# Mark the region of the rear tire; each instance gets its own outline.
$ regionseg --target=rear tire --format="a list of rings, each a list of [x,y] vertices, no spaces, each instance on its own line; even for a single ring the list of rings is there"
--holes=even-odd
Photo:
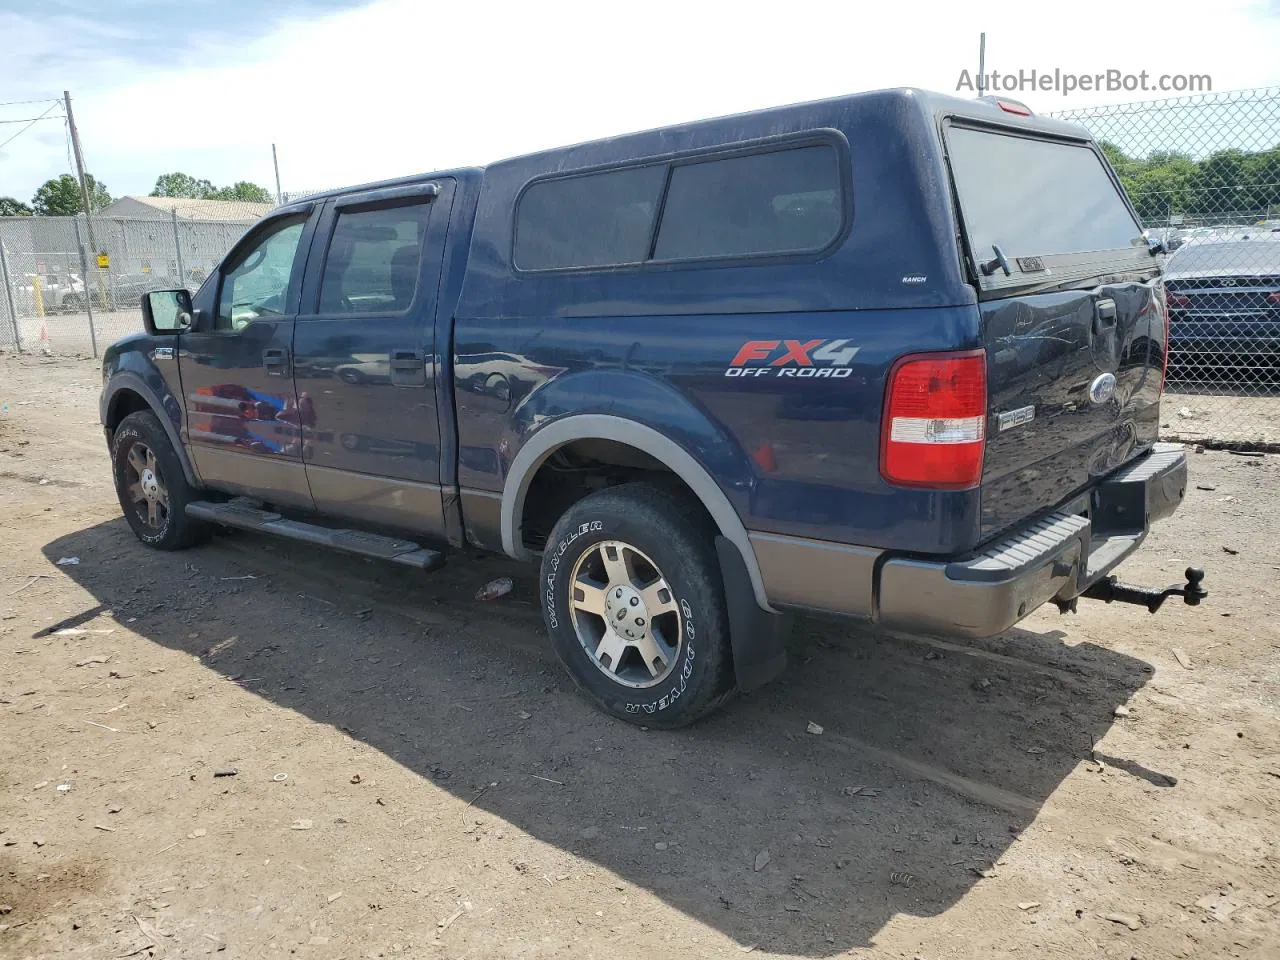
[[[140,541],[161,551],[184,549],[209,539],[212,527],[185,514],[185,505],[199,498],[199,492],[188,483],[180,461],[157,417],[150,411],[139,411],[126,416],[114,433],[112,448],[113,474],[118,497],[127,521]]]
[[[542,558],[540,588],[544,618],[559,657],[578,686],[605,712],[632,723],[668,729],[688,725],[719,707],[734,691],[725,596],[714,545],[715,530],[701,511],[679,494],[638,482],[599,491],[572,505],[554,526]]]

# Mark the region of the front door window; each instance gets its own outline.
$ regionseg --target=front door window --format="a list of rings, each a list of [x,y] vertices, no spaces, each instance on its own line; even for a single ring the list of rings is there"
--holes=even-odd
[[[224,276],[219,298],[215,330],[239,330],[255,319],[285,314],[289,285],[305,219],[291,222],[284,222],[276,229],[266,234],[237,258],[237,263]]]

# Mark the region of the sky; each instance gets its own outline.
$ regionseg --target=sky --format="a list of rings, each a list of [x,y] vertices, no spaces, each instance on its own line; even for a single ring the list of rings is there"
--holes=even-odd
[[[567,0],[444,4],[423,0],[285,0],[271,4],[255,0],[0,0],[0,104],[0,142],[19,134],[0,149],[0,193],[27,201],[42,181],[72,170],[64,124],[55,118],[21,128],[53,103],[12,103],[71,94],[88,169],[116,196],[149,193],[158,174],[178,170],[220,185],[247,179],[273,189],[271,143],[277,144],[284,190],[314,190],[463,165],[480,165],[520,153],[667,124],[872,89],[906,85],[954,93],[962,70],[976,73],[979,30],[987,30],[987,69],[1168,74],[1209,74],[1215,91],[1280,84],[1280,59],[1264,52],[1280,49],[1280,0],[1081,0],[1073,5],[983,5],[904,0],[893,3],[648,0],[644,3]],[[1153,98],[1167,94],[1077,92],[1068,96],[1042,91],[1015,94],[1038,112]]]

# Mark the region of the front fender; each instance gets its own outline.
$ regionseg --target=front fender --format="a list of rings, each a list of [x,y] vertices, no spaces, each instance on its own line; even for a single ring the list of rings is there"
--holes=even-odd
[[[159,420],[181,464],[187,480],[194,488],[200,486],[200,482],[181,439],[182,407],[179,401],[168,388],[160,374],[152,368],[153,377],[144,376],[145,371],[128,368],[117,367],[110,373],[100,398],[100,419],[105,429],[111,430],[111,412],[122,391],[129,391],[141,397]]]

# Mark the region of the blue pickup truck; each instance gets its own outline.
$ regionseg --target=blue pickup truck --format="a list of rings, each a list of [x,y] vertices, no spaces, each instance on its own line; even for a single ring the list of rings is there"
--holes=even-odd
[[[999,98],[968,101],[905,89],[861,94],[622,136],[503,161],[325,193],[280,208],[252,227],[198,291],[153,291],[142,302],[146,332],[120,341],[105,354],[101,411],[123,513],[142,542],[163,550],[196,545],[218,526],[247,528],[429,570],[458,548],[480,548],[539,563],[538,592],[554,647],[581,688],[606,711],[639,724],[682,726],[782,670],[789,614],[804,611],[860,617],[894,629],[964,637],[996,635],[1048,601],[1069,611],[1081,596],[1156,606],[1173,594],[1194,605],[1206,593],[1194,569],[1184,585],[1152,590],[1118,583],[1111,572],[1183,498],[1188,474],[1182,450],[1156,443],[1168,339],[1158,243],[1147,239],[1113,173],[1087,132]]]

